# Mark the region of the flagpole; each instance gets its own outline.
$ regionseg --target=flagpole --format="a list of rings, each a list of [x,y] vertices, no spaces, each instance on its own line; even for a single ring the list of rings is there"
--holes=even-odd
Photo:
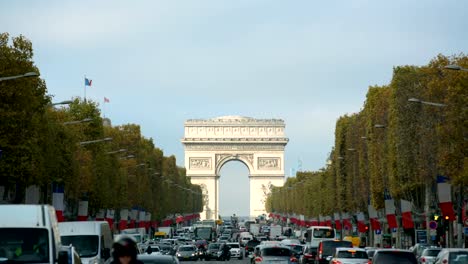
[[[103,108],[103,115],[104,119],[106,117],[105,114],[105,110],[106,100],[104,97]]]
[[[86,75],[84,75],[84,101],[86,104]]]

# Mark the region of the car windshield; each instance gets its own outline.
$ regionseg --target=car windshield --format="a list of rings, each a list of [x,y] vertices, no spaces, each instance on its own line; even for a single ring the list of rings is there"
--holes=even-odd
[[[0,259],[5,259],[10,260],[16,263],[32,263],[49,262],[49,255],[48,232],[46,229],[32,228],[0,228]]]
[[[240,248],[239,244],[229,244],[227,245],[231,248]]]
[[[442,249],[431,249],[429,250],[424,250],[426,251],[422,254],[425,256],[427,256],[436,257],[441,250]]]
[[[261,256],[291,256],[291,252],[289,249],[285,248],[277,247],[279,248],[265,248],[261,249]]]
[[[299,245],[289,245],[289,246],[293,251],[298,252],[302,252],[303,248],[303,246]]]
[[[61,240],[63,245],[70,245],[70,244],[74,246],[80,257],[92,257],[97,255],[98,253],[99,240],[99,236],[95,235],[80,235],[76,236],[61,236]]]
[[[339,258],[349,258],[356,259],[354,258],[361,259],[368,259],[368,256],[366,252],[362,251],[347,250],[345,251],[340,251],[338,252],[336,257]]]
[[[335,236],[335,234],[333,229],[314,229],[313,236],[315,238],[334,238]]]

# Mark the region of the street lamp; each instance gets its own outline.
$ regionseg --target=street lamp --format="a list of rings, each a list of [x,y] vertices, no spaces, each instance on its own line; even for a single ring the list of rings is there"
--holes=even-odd
[[[444,104],[431,102],[423,101],[419,99],[415,98],[409,98],[408,101],[411,102],[424,104],[429,105],[440,107],[445,107],[448,105]]]
[[[81,146],[95,143],[103,142],[112,141],[112,138],[110,137],[105,138],[96,140],[87,141],[79,142],[79,146],[80,144]]]
[[[22,78],[35,77],[39,76],[39,74],[35,72],[29,72],[19,75],[4,77],[0,77],[0,82],[3,81],[17,79]]]
[[[69,100],[65,100],[65,101],[58,102],[56,103],[52,103],[51,106],[59,105],[63,105],[70,104],[74,101]]]
[[[119,150],[107,152],[107,154],[114,154],[118,153],[125,152],[128,150],[126,149],[119,149]]]
[[[92,118],[84,118],[84,119],[76,121],[72,121],[64,122],[63,125],[79,124],[82,123],[89,122],[93,120]]]
[[[464,68],[458,65],[452,64],[453,65],[448,65],[444,67],[446,69],[460,71],[468,71],[468,68]]]

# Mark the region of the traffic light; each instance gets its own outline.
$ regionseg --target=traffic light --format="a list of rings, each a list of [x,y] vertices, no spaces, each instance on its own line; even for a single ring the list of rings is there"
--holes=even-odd
[[[435,221],[439,221],[438,220],[440,216],[436,214],[433,216],[433,217]]]
[[[445,216],[445,220],[447,220],[448,221],[450,217],[449,216]]]

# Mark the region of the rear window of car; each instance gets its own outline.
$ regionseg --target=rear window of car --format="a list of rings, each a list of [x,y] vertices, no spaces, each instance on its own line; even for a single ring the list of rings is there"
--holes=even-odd
[[[457,251],[455,252],[450,252],[449,255],[449,263],[468,263],[468,252],[464,251]]]
[[[368,257],[367,253],[363,251],[349,250],[344,250],[342,251],[338,251],[336,257],[339,258],[343,258],[360,259],[368,259]]]
[[[317,253],[317,248],[315,247],[308,247],[306,251],[306,252],[310,254],[315,253]]]
[[[423,254],[424,256],[428,256],[435,257],[438,255],[441,250],[439,249],[432,249],[430,250],[426,250]]]
[[[291,256],[291,252],[289,249],[285,248],[264,248],[262,249],[261,250],[261,256]]]
[[[219,248],[221,244],[209,244],[208,248],[211,249],[218,249]]]
[[[179,247],[179,251],[195,251],[195,248],[190,246],[191,247]]]
[[[377,263],[386,264],[392,264],[396,263],[403,264],[417,264],[417,261],[415,255],[411,252],[389,251],[382,251],[380,252],[376,252],[375,256],[374,254],[373,262]]]
[[[322,257],[330,256],[334,254],[336,250],[336,248],[341,247],[353,247],[352,242],[348,241],[322,241]]]

